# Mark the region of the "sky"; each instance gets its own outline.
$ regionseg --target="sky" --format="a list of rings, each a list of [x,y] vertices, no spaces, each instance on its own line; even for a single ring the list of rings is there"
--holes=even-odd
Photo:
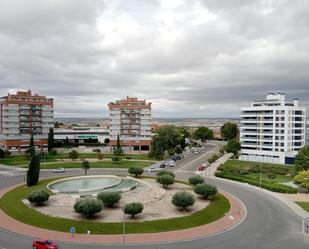
[[[21,90],[29,89],[36,93],[54,98],[55,117],[108,117],[107,103],[128,96],[134,96],[152,102],[153,117],[180,117],[207,118],[240,117],[240,106],[245,106],[255,99],[264,99],[268,92],[284,92],[289,99],[298,98],[303,106],[309,109],[309,0],[143,0],[0,0],[0,92],[1,96]]]

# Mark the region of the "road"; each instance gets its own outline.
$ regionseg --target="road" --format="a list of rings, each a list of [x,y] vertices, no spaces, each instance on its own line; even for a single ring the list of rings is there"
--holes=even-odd
[[[277,200],[267,195],[252,188],[229,182],[219,179],[206,177],[206,182],[216,185],[220,189],[233,194],[243,201],[247,208],[247,218],[238,226],[226,232],[212,236],[188,241],[180,241],[150,245],[135,245],[127,246],[124,248],[145,249],[204,249],[208,248],[215,249],[283,249],[309,249],[309,238],[302,235],[301,230],[301,219],[297,216],[287,207]],[[213,145],[206,145],[205,153],[198,156],[187,157],[174,168],[177,178],[186,179],[196,170],[198,164],[206,160],[216,149]],[[0,230],[0,249],[5,249],[30,248],[32,238],[27,238],[4,230]],[[124,249],[123,245],[116,246],[104,245],[79,245],[75,244],[59,243],[61,249],[80,249],[84,248],[95,249]],[[19,183],[23,181],[23,175],[19,172],[9,176],[1,174],[2,170],[0,173],[0,189]],[[103,173],[112,174],[127,171],[123,170],[107,170],[102,169],[93,171],[90,173]],[[82,174],[81,170],[66,171],[66,175],[73,175]],[[53,173],[45,171],[41,173],[43,177],[50,177]]]

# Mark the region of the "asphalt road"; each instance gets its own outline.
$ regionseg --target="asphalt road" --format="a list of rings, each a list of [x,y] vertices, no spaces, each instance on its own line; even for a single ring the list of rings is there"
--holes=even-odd
[[[247,208],[247,218],[238,226],[226,232],[212,236],[188,241],[182,241],[148,245],[126,245],[125,248],[144,249],[204,249],[208,248],[215,249],[252,249],[256,248],[263,249],[309,249],[309,238],[302,235],[301,228],[301,219],[282,203],[261,192],[257,191],[252,188],[214,178],[206,178],[206,181],[217,186],[221,189],[233,194],[243,201]],[[4,249],[31,248],[31,244],[32,238],[24,237],[4,230],[0,230],[0,249]],[[197,166],[206,159],[211,153],[195,156],[190,159],[186,158],[177,165],[174,170],[178,178],[187,179],[190,175],[189,171],[196,170]],[[82,245],[62,243],[58,243],[61,249],[80,249],[84,248],[97,249],[124,249],[123,245],[116,246],[106,245]],[[17,174],[0,174],[0,189],[16,184],[23,181],[23,175]],[[104,173],[112,174],[121,172],[125,173],[125,170],[92,170],[92,173]],[[66,175],[71,175],[82,174],[81,170],[66,171]],[[42,172],[42,177],[48,177],[54,174],[50,172]],[[205,151],[213,151],[214,147],[209,144]]]

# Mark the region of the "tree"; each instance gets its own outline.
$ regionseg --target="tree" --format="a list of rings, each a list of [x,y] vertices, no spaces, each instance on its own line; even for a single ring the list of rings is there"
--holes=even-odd
[[[85,216],[88,218],[92,217],[94,215],[102,210],[103,206],[102,202],[98,200],[94,199],[84,199],[77,201],[74,206],[74,211]]]
[[[156,176],[169,175],[175,178],[175,174],[171,171],[165,170],[159,170],[161,171],[157,171]]]
[[[66,138],[64,142],[64,148],[67,149],[71,148],[71,144],[67,136],[66,137]]]
[[[217,192],[217,188],[215,186],[207,184],[197,184],[194,189],[194,192],[199,195],[200,195],[205,199],[209,198],[211,196],[215,195]]]
[[[190,184],[195,186],[195,185],[199,184],[204,183],[204,178],[202,176],[198,175],[194,176],[193,176],[188,179],[188,180]]]
[[[82,162],[81,168],[82,166],[82,170],[83,168],[85,172],[85,175],[87,175],[87,171],[90,169],[90,165],[89,161],[85,160]]]
[[[181,141],[181,136],[179,130],[179,129],[174,126],[166,125],[168,126],[161,127],[153,138],[152,143],[152,155],[158,159],[162,159],[164,155],[165,151],[169,151],[170,149],[174,149]]]
[[[226,123],[220,128],[221,134],[224,139],[228,141],[229,140],[236,139],[239,131],[237,125],[237,124],[229,122],[227,123]]]
[[[132,218],[136,217],[134,216],[142,212],[144,207],[143,208],[143,204],[141,203],[135,202],[131,202],[133,203],[126,204],[124,208],[123,207],[123,211],[126,215],[127,214],[131,215]]]
[[[40,159],[39,155],[35,154],[31,157],[27,173],[27,186],[31,186],[39,184],[38,183],[40,171]]]
[[[297,157],[296,155],[295,166],[295,171],[296,175],[299,171],[308,170],[309,170],[309,145],[305,146],[299,151]]]
[[[307,170],[309,169],[305,170],[298,172],[298,173],[294,178],[294,182],[300,186],[302,188],[307,189],[308,192],[309,190],[309,170]]]
[[[71,158],[73,160],[77,159],[79,157],[79,153],[75,150],[74,149],[70,151],[69,154],[69,158]]]
[[[181,208],[182,211],[187,209],[188,207],[193,205],[195,201],[194,196],[191,194],[184,191],[182,192],[178,192],[173,195],[172,200],[172,205],[173,203],[176,207]]]
[[[31,157],[35,154],[35,148],[33,135],[31,135],[29,145],[29,153]]]
[[[97,199],[103,202],[104,206],[110,207],[110,208],[115,206],[115,204],[116,204],[120,201],[121,197],[121,196],[120,192],[101,192],[97,195]]]
[[[99,160],[103,160],[104,156],[102,152],[98,152],[97,155],[97,159]]]
[[[175,153],[177,154],[181,154],[183,150],[182,149],[180,145],[177,145],[175,149]]]
[[[110,139],[109,138],[105,138],[104,141],[105,144],[109,144],[110,143]]]
[[[122,146],[121,145],[119,133],[117,135],[117,139],[116,148],[115,148],[113,153],[117,155],[119,155],[123,153]]]
[[[0,148],[0,158],[4,158],[5,157],[5,153],[3,149]]]
[[[229,140],[226,146],[226,152],[231,153],[233,153],[235,157],[238,155],[238,152],[241,148],[241,144],[235,139],[231,139],[233,140]]]
[[[164,189],[165,188],[166,189],[167,187],[175,182],[175,178],[169,175],[160,175],[162,176],[157,176],[156,179],[156,181],[162,185]]]
[[[213,136],[213,131],[208,128],[207,126],[200,126],[202,127],[198,127],[198,129],[194,132],[193,137],[193,138],[197,140],[202,140],[200,141],[205,142],[205,140],[209,139],[213,139],[214,135]]]
[[[27,197],[27,199],[28,199],[30,203],[33,203],[37,205],[43,205],[49,198],[49,194],[44,190],[37,190],[39,191],[34,191],[30,193]]]
[[[48,138],[48,151],[49,153],[53,150],[54,146],[54,133],[53,128],[51,128],[49,129]]]
[[[143,174],[144,172],[145,171],[141,168],[137,167],[130,167],[128,170],[129,174],[135,175],[135,177],[137,177]]]

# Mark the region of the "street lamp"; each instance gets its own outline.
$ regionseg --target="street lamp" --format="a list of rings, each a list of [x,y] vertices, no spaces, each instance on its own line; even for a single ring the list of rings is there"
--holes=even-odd
[[[126,245],[125,230],[125,213],[123,216],[123,228],[122,226],[123,230],[123,249],[125,249]]]
[[[262,187],[262,161],[260,161],[260,191]]]

